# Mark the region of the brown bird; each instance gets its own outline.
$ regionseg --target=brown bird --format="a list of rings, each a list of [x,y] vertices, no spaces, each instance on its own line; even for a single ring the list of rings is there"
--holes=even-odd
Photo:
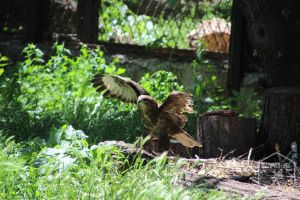
[[[169,150],[170,141],[170,137],[177,140],[187,147],[194,147],[196,146],[201,147],[202,145],[186,132],[182,129],[187,121],[187,117],[182,113],[186,112],[190,113],[193,112],[193,107],[192,94],[175,91],[170,94],[162,105],[159,105],[155,99],[149,95],[149,93],[141,86],[137,83],[127,78],[115,75],[99,74],[93,78],[92,82],[97,92],[104,92],[104,96],[118,99],[124,102],[133,103],[137,104],[140,115],[148,134],[153,138],[159,138],[159,148],[165,150]]]

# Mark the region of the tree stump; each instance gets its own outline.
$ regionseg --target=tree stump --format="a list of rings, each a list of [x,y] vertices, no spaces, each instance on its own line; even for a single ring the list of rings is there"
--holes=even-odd
[[[203,148],[200,155],[206,158],[223,156],[231,152],[232,152],[232,155],[238,156],[247,152],[251,147],[255,147],[256,125],[256,120],[252,118],[244,118],[238,117],[237,113],[231,113],[227,111],[218,111],[220,112],[207,113],[202,116],[198,119],[198,125],[197,137],[198,141],[203,144]]]
[[[266,138],[266,152],[271,153],[275,152],[275,144],[278,143],[280,148],[281,152],[286,155],[290,150],[290,146],[293,141],[296,141],[299,145],[300,141],[300,88],[272,88],[267,91],[266,95],[263,115],[262,122],[261,132]]]

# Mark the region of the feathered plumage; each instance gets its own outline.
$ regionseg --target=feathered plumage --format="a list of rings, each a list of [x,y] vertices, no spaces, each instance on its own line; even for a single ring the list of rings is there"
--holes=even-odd
[[[170,138],[174,138],[179,141],[185,146],[189,147],[202,146],[199,142],[194,139],[186,132],[182,129],[187,121],[187,117],[183,113],[187,112],[189,113],[193,112],[193,107],[192,94],[175,91],[170,94],[162,105],[159,105],[155,99],[149,95],[149,93],[141,86],[137,83],[127,78],[115,75],[104,75],[100,74],[95,76],[92,82],[98,93],[103,91],[105,96],[118,99],[124,102],[131,103],[136,103],[143,122],[149,133],[154,134],[159,133],[165,137],[169,138],[165,143],[168,147]]]

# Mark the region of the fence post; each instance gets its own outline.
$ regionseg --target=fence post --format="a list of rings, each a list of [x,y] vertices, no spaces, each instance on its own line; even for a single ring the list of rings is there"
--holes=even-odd
[[[26,35],[26,41],[31,42],[40,42],[44,39],[48,26],[48,15],[50,4],[50,0],[28,0],[27,4],[27,8]]]
[[[240,6],[240,1],[242,0],[233,0],[232,13],[232,24],[231,28],[230,47],[229,59],[230,63],[230,67],[228,71],[228,76],[227,87],[229,95],[232,95],[233,90],[234,91],[238,91],[240,87],[241,78],[243,72],[242,65],[242,61],[243,53],[242,49],[243,39],[245,39],[246,23],[244,18],[241,13],[239,6]]]
[[[101,0],[78,0],[78,8],[77,6],[78,12],[78,28],[77,33],[80,40],[85,43],[95,43],[97,42],[99,30],[98,31],[99,23],[99,12]]]

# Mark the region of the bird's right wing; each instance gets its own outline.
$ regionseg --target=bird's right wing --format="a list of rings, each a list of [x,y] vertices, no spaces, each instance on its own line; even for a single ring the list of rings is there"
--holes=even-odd
[[[191,94],[182,92],[174,91],[169,95],[165,101],[159,108],[160,111],[164,113],[168,113],[176,124],[181,128],[183,128],[188,119],[187,118],[184,114],[185,113],[192,113],[193,111],[193,99],[192,101],[193,95]]]
[[[104,90],[104,96],[105,96],[118,99],[124,102],[132,103],[136,103],[139,95],[148,95],[148,92],[141,86],[137,83],[127,78],[115,75],[99,74],[95,76],[93,80],[92,79],[93,87],[95,87],[97,92],[103,92]]]

